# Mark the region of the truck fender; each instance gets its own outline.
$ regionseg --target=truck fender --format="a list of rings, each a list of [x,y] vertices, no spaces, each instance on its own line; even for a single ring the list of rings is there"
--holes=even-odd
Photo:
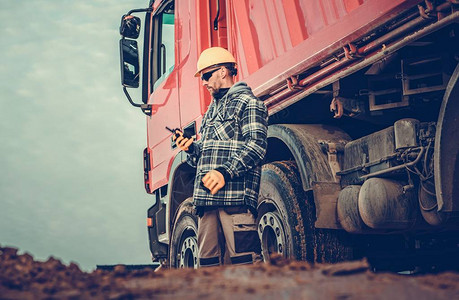
[[[445,212],[455,212],[459,211],[459,181],[457,175],[459,171],[459,141],[457,137],[459,132],[459,63],[455,69],[449,81],[443,98],[437,123],[435,142],[434,159],[434,172],[436,196],[438,207],[438,211]]]
[[[343,145],[352,139],[343,131],[333,126],[317,124],[276,124],[268,127],[268,157],[278,157],[278,155],[271,155],[269,152],[274,151],[278,151],[277,147],[269,145],[279,145],[279,141],[287,147],[298,166],[301,178],[303,190],[306,191],[311,190],[313,186],[313,182],[336,182],[336,178],[329,161],[326,149],[325,151],[323,145],[335,144],[339,144]]]
[[[316,220],[314,226],[317,228],[340,229],[336,211],[338,194],[341,189],[339,181],[339,177],[336,176],[336,172],[340,171],[339,164],[339,159],[340,155],[338,149],[343,149],[345,143],[352,139],[342,130],[331,126],[318,124],[277,124],[269,127],[268,132],[268,152],[277,150],[273,147],[269,148],[269,144],[279,146],[279,141],[284,144],[284,152],[286,146],[291,154],[290,159],[293,157],[298,167],[302,184],[303,191],[313,191],[313,197],[316,210]],[[279,156],[269,155],[276,158]]]

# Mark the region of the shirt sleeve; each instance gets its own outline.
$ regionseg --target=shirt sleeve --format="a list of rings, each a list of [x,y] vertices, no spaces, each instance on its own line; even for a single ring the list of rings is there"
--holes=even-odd
[[[266,153],[267,143],[267,133],[268,113],[265,104],[260,100],[252,96],[242,114],[241,123],[241,130],[244,142],[244,145],[238,154],[234,156],[221,166],[221,167],[225,169],[230,176],[232,178],[240,176],[261,163]]]

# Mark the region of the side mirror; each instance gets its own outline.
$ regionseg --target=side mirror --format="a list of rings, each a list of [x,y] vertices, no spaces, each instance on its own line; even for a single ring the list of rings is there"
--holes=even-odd
[[[121,19],[120,32],[120,34],[124,37],[128,38],[137,39],[139,35],[141,26],[141,22],[140,18],[135,16],[129,15],[123,15]]]
[[[139,63],[139,57],[137,41],[125,39],[120,39],[120,48],[121,78],[122,86],[126,87],[135,88],[139,87],[139,76],[140,72]]]

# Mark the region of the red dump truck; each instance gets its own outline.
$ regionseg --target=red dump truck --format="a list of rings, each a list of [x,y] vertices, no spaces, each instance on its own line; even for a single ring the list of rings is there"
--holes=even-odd
[[[235,56],[239,70],[237,80],[247,82],[257,96],[264,101],[269,111],[268,148],[263,167],[261,188],[258,205],[258,229],[265,260],[273,253],[310,262],[332,262],[366,256],[376,265],[420,266],[437,267],[441,264],[457,263],[459,200],[459,66],[459,0],[192,0],[184,1],[150,1],[148,8],[134,9],[122,17],[120,29],[121,70],[123,89],[130,103],[146,114],[147,146],[143,152],[145,189],[151,196],[152,205],[147,212],[148,233],[153,260],[172,267],[197,267],[197,220],[192,210],[193,185],[195,170],[186,163],[186,153],[180,152],[165,127],[178,128],[199,139],[198,129],[211,98],[194,74],[198,57],[202,50],[212,46],[225,47]],[[138,14],[145,14],[142,56],[137,41],[141,22]],[[143,99],[133,100],[127,89],[141,86]]]

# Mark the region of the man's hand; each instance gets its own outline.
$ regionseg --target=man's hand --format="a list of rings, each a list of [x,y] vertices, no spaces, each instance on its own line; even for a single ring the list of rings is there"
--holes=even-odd
[[[225,186],[225,181],[224,177],[220,172],[215,170],[210,170],[202,179],[202,181],[205,187],[209,189],[212,195],[216,194],[221,188]]]
[[[187,138],[183,137],[183,132],[182,132],[178,130],[177,129],[176,134],[173,135],[173,140],[177,142],[176,143],[180,150],[187,151],[189,150],[189,146],[193,143],[194,139],[193,137],[189,138]],[[178,134],[178,138],[177,136]]]

